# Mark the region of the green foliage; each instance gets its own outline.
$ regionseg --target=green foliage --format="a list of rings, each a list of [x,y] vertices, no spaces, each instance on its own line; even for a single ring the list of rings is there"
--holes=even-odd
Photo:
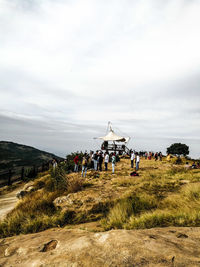
[[[170,154],[175,155],[179,155],[177,156],[183,155],[185,156],[189,154],[189,146],[188,146],[185,144],[177,143],[172,144],[170,147],[167,148],[167,153]]]
[[[81,167],[82,161],[84,153],[82,152],[75,152],[77,153],[72,153],[66,156],[66,160],[64,168],[67,173],[69,173],[73,171],[74,171],[74,161],[73,161],[77,154],[79,158],[78,166],[80,171]]]
[[[51,182],[51,186],[50,190],[54,191],[55,190],[66,190],[68,185],[68,181],[63,167],[62,166],[58,166],[55,168],[51,168],[50,170],[51,180],[52,178]]]

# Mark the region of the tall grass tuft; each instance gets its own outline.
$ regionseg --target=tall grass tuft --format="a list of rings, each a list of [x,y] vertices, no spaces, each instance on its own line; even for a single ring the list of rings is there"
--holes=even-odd
[[[106,230],[114,228],[114,229],[119,228],[123,228],[124,226],[127,222],[130,216],[134,214],[140,214],[142,211],[149,210],[156,208],[157,206],[156,200],[154,196],[150,196],[144,193],[140,195],[132,195],[125,198],[116,203],[112,209],[109,212],[106,218],[102,220],[102,225]]]
[[[200,212],[191,212],[193,213],[183,211],[167,210],[169,211],[155,210],[157,211],[142,213],[139,217],[131,216],[129,221],[126,225],[127,230],[128,229],[135,229],[159,227],[176,226],[200,226]]]

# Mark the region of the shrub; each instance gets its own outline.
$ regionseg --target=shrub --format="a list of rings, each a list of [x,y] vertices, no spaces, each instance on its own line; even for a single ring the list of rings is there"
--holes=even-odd
[[[52,181],[51,182],[51,186],[53,190],[60,190],[67,189],[68,183],[68,182],[64,169],[60,166],[59,166],[54,169],[55,168],[51,168],[50,172]]]
[[[67,189],[68,193],[74,193],[79,191],[82,190],[83,186],[84,180],[77,176],[75,176],[71,177],[68,181],[68,185]]]

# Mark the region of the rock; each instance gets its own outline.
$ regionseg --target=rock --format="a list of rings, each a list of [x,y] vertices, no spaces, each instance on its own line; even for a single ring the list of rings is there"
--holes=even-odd
[[[182,233],[178,233],[177,236],[177,238],[188,238],[188,236],[186,234]]]
[[[180,228],[172,227],[167,228],[160,228],[140,230],[115,230],[104,232],[100,232],[96,233],[89,231],[77,229],[55,228],[38,233],[11,237],[0,240],[0,247],[7,252],[1,253],[0,262],[0,266],[5,267],[9,266],[22,267],[32,266],[37,267],[79,267],[107,267],[152,266],[167,266],[175,266],[179,267],[184,266],[200,266],[200,228],[184,227]],[[177,238],[176,231],[188,236],[188,238]]]
[[[39,251],[43,252],[46,252],[52,250],[54,250],[56,248],[58,241],[56,240],[52,240],[48,242],[49,243],[44,244],[43,248]]]
[[[17,248],[15,247],[8,247],[6,248],[4,253],[5,257],[9,257],[13,255],[14,255],[17,250]]]
[[[34,186],[34,182],[30,181],[32,182],[27,183],[21,191],[16,194],[16,197],[19,199],[21,199],[28,194],[36,190]]]
[[[112,204],[112,200],[105,195],[99,195],[99,192],[95,192],[94,191],[92,195],[86,195],[84,191],[80,191],[76,193],[71,193],[66,196],[59,197],[54,200],[54,205],[58,208],[62,210],[63,212],[67,211],[74,212],[74,219],[77,215],[77,219],[75,219],[76,224],[78,222],[91,221],[96,220],[102,218],[102,217],[105,212]]]

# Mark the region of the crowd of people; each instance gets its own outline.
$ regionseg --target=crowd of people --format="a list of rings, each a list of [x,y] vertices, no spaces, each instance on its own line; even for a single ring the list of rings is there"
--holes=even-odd
[[[94,152],[92,150],[89,154],[87,153],[84,154],[82,159],[80,159],[78,154],[74,157],[73,162],[74,160],[74,172],[78,172],[78,166],[81,162],[82,170],[82,171],[81,175],[85,177],[88,169],[91,169],[95,171],[100,171],[100,173],[103,169],[105,170],[103,171],[108,171],[108,167],[109,163],[111,163],[112,169],[112,175],[113,173],[114,175],[115,171],[116,162],[119,161],[119,156],[117,153],[113,152],[109,153],[109,152],[98,151]],[[134,168],[135,165],[136,172],[139,169],[140,157],[138,152],[131,151],[131,156],[130,154],[131,162],[131,168]],[[104,162],[104,168],[103,167],[102,168]]]
[[[94,152],[92,150],[89,154],[87,153],[84,154],[82,160],[81,164],[82,166],[82,176],[86,177],[87,169],[89,168],[95,171],[102,171],[103,169],[102,165],[104,161],[104,169],[106,171],[108,171],[108,165],[110,161],[112,165],[112,173],[116,172],[115,171],[115,165],[118,158],[118,156],[113,152],[109,154],[108,152],[103,153],[102,151],[98,151]],[[78,165],[80,161],[78,154],[77,154],[74,159],[74,172],[78,172]]]
[[[194,160],[191,166],[188,161],[187,163],[186,161],[185,166],[185,168],[188,169],[200,169],[200,162],[197,162],[197,164]]]
[[[81,173],[82,177],[86,177],[87,171],[89,169],[96,171],[108,171],[109,162],[110,164],[111,162],[112,170],[112,174],[116,173],[115,172],[116,161],[117,163],[120,159],[119,154],[114,152],[109,153],[108,151],[104,152],[101,149],[100,151],[93,152],[95,151],[90,151],[90,153],[85,153],[81,156],[78,152],[73,159],[74,165],[74,172],[78,172],[79,171],[79,167],[81,164]],[[134,167],[136,172],[139,170],[140,158],[141,157],[142,157],[146,160],[153,160],[157,161],[158,160],[162,161],[163,156],[161,152],[148,152],[142,151],[138,152],[131,150],[130,149],[130,154],[124,156],[129,156],[130,158],[130,166],[133,170]],[[189,168],[196,169],[200,169],[200,164],[199,162],[195,163],[194,161],[191,167],[187,161],[186,163],[186,167]],[[51,163],[54,170],[57,166],[57,162],[56,159],[53,159]]]
[[[162,152],[154,152],[156,153],[152,152],[145,152],[144,156],[146,160],[147,159],[150,160],[155,159],[155,161],[159,160],[162,161],[162,156],[163,158]]]

